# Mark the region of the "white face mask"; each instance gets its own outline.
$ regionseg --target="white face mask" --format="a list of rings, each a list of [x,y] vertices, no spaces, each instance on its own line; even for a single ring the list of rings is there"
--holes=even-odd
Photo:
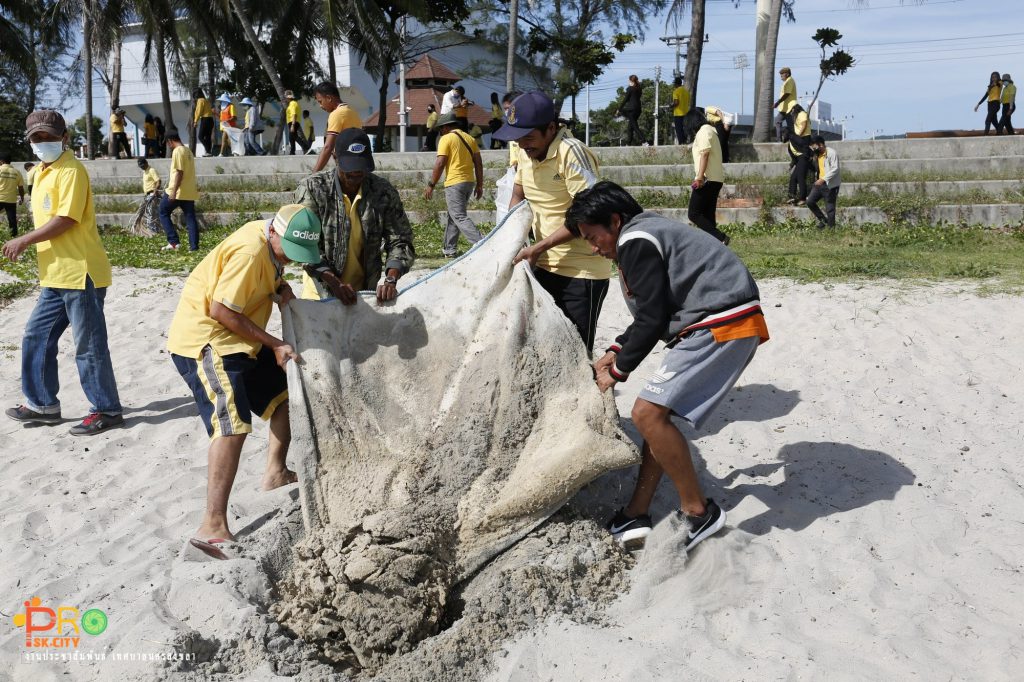
[[[34,154],[44,163],[51,163],[57,160],[63,152],[63,141],[57,141],[53,142],[29,143]]]

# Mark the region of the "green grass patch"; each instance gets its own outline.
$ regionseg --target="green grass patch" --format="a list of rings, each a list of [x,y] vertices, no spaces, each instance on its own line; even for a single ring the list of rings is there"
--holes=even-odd
[[[999,231],[968,227],[868,225],[855,229],[819,230],[811,223],[792,221],[773,225],[731,225],[722,227],[732,238],[731,245],[746,263],[756,277],[783,277],[805,282],[816,281],[889,278],[903,280],[992,280],[991,284],[1002,290],[1017,290],[1024,286],[1024,230]]]
[[[805,282],[841,281],[883,278],[912,281],[969,280],[982,283],[987,291],[1018,291],[1024,288],[1024,227],[1011,230],[989,230],[984,228],[919,225],[868,225],[855,229],[819,230],[809,221],[787,221],[752,225],[725,225],[721,227],[732,237],[731,245],[758,278],[779,277]],[[213,225],[202,232],[199,252],[160,250],[166,242],[162,235],[149,238],[133,236],[119,228],[101,227],[101,237],[113,266],[146,268],[186,274],[220,241],[254,216],[248,215],[226,225]],[[34,249],[30,249],[18,262],[0,261],[0,269],[16,279],[0,285],[0,306],[33,290],[38,279]],[[418,267],[434,268],[446,263],[442,250],[444,226],[436,219],[413,225]],[[488,233],[493,224],[480,224],[481,232]],[[465,252],[470,246],[460,238],[460,252]]]

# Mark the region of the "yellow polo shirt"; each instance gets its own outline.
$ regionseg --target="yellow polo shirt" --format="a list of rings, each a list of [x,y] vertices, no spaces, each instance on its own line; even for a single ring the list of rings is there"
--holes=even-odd
[[[426,127],[428,131],[433,129],[435,125],[438,118],[438,115],[436,111],[429,113],[426,120]]]
[[[201,118],[213,117],[212,107],[209,101],[205,98],[197,98],[194,114],[194,123],[198,123]]]
[[[21,173],[9,164],[4,164],[0,166],[0,203],[14,203],[18,201],[19,196],[18,189],[24,186]]]
[[[479,152],[478,146],[473,137],[460,130],[453,130],[441,138],[438,144],[437,156],[446,156],[445,177],[445,187],[468,182],[474,182],[475,178],[474,154]]]
[[[157,139],[157,133],[155,123],[144,123],[144,136],[146,139],[155,140]]]
[[[45,287],[84,290],[87,275],[98,289],[111,285],[111,268],[96,226],[92,192],[87,171],[70,150],[65,150],[56,162],[44,167],[38,164],[33,193],[32,210],[35,229],[41,228],[55,216],[69,217],[77,224],[54,239],[36,243],[40,286]]]
[[[673,108],[673,117],[681,117],[686,115],[690,108],[690,93],[685,87],[679,86],[673,90],[672,98],[677,103]]]
[[[124,124],[119,121],[119,117],[115,114],[111,114],[110,119],[110,129],[112,134],[117,133],[124,133],[125,131]]]
[[[797,103],[797,88],[794,80],[791,75],[783,83],[781,95],[789,95],[789,97],[779,104],[778,108],[781,113],[788,114]]]
[[[362,199],[360,191],[353,200],[349,200],[348,196],[343,193],[344,206],[350,226],[350,234],[345,267],[339,278],[342,282],[351,286],[358,291],[362,289],[365,275],[362,259],[363,246],[365,241],[358,207]],[[301,298],[311,300],[319,300],[319,295],[314,280],[304,273]]]
[[[362,128],[362,121],[358,114],[350,107],[346,104],[340,104],[328,115],[327,132],[336,134],[348,128]]]
[[[199,195],[197,187],[194,156],[187,146],[181,145],[173,150],[168,191],[170,190],[177,171],[183,171],[181,185],[177,189],[176,199],[184,201],[196,201]]]
[[[1015,103],[1016,87],[1014,83],[1010,82],[1005,85],[1002,91],[1001,98],[1001,102],[1004,104],[1011,104]]]
[[[144,193],[148,193],[156,189],[161,184],[161,179],[158,173],[153,167],[148,167],[143,173],[143,189]]]
[[[721,146],[717,133],[714,127],[709,124],[703,124],[696,134],[691,148],[695,178],[701,154],[706,151],[710,152],[705,176],[708,181],[721,182],[725,180]]]
[[[304,118],[303,121],[304,128],[303,129],[304,135],[306,139],[312,141],[314,137],[314,128],[311,116],[308,118]]]
[[[509,166],[514,167],[519,163],[519,155],[520,147],[516,141],[508,141],[509,157]]]
[[[27,176],[27,185],[29,188],[33,187],[35,178],[40,167],[40,165],[36,164],[28,171]]]
[[[544,159],[536,162],[524,153],[519,153],[515,182],[521,185],[534,213],[533,229],[535,240],[544,239],[564,226],[565,214],[576,194],[596,184],[599,165],[595,156],[582,142],[574,138],[563,127],[552,142]],[[610,260],[594,255],[584,239],[575,239],[545,251],[536,262],[539,268],[567,277],[598,280],[611,278],[612,264]]]
[[[998,84],[989,86],[988,91],[987,98],[987,102],[999,101],[1001,96],[1001,80]]]
[[[301,118],[301,109],[299,103],[293,99],[288,104],[286,108],[286,122],[290,124],[299,122]]]
[[[261,344],[241,338],[209,316],[211,305],[215,301],[243,315],[259,327],[265,329],[273,308],[273,295],[282,282],[266,238],[267,220],[258,220],[247,223],[223,240],[196,266],[187,279],[168,333],[167,350],[184,357],[198,359],[207,343],[221,356],[242,352],[254,358]]]

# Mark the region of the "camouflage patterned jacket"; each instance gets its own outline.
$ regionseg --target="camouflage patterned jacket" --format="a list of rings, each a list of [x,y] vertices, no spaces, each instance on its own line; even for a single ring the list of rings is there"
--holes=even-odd
[[[362,290],[374,290],[382,276],[382,254],[385,269],[396,268],[404,275],[415,261],[412,230],[398,191],[385,178],[367,172],[361,189],[360,216],[364,238],[362,261],[365,274]],[[296,191],[296,202],[309,208],[319,216],[322,224],[322,234],[320,242],[321,263],[315,266],[306,266],[306,272],[316,280],[321,279],[316,271],[326,266],[338,274],[343,272],[347,258],[351,226],[345,211],[340,184],[337,180],[336,170],[332,168],[313,174],[301,182]]]

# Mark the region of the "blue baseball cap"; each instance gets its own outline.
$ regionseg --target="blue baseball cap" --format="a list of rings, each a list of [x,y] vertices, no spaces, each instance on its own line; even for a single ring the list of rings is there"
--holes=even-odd
[[[554,101],[542,91],[536,90],[525,93],[514,99],[505,114],[503,126],[492,134],[493,138],[503,141],[513,141],[521,138],[528,134],[535,128],[547,125],[556,120]]]

